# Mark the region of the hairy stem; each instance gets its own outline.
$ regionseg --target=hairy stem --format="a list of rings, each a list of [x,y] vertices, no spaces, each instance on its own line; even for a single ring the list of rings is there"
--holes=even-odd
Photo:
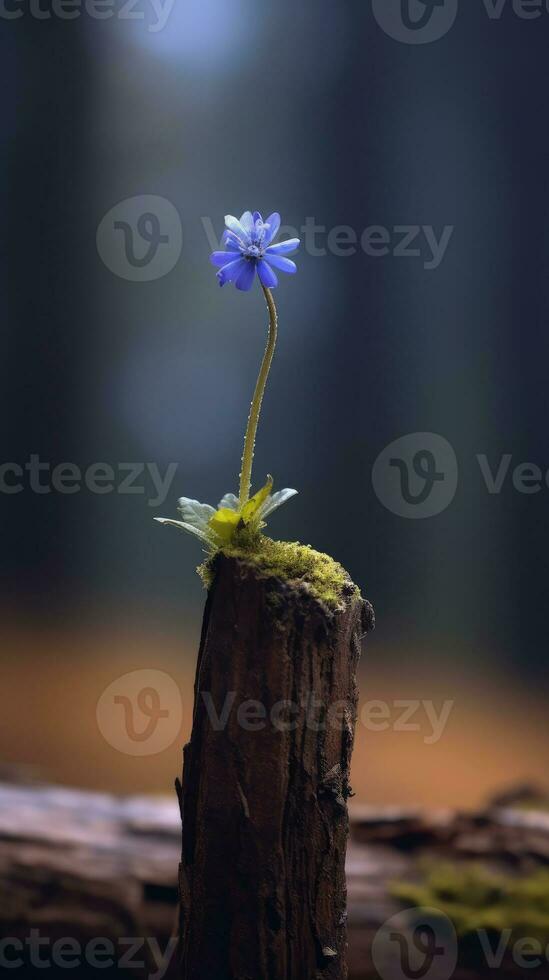
[[[250,496],[252,468],[256,437],[261,407],[276,344],[278,319],[275,303],[270,289],[262,287],[269,313],[269,332],[267,344],[256,385],[247,424],[242,461],[242,467],[240,478],[239,502],[241,507],[247,503]]]

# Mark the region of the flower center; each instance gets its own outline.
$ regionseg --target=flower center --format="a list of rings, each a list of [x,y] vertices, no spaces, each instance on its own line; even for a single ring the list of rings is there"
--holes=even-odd
[[[243,251],[244,256],[249,259],[257,260],[262,258],[264,254],[264,250],[261,246],[254,244],[250,244],[245,247]]]

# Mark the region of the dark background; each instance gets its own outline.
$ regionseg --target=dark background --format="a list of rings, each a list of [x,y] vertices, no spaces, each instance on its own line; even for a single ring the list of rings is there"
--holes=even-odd
[[[237,483],[244,425],[266,330],[260,290],[248,295],[217,287],[201,218],[209,218],[220,235],[225,213],[280,210],[284,223],[300,228],[308,215],[325,228],[411,225],[455,227],[441,266],[425,270],[423,257],[314,256],[301,249],[297,278],[280,277],[280,342],[262,416],[255,466],[256,482],[272,471],[278,486],[298,487],[300,495],[272,519],[271,534],[310,543],[340,559],[376,607],[379,629],[367,648],[361,698],[455,700],[451,722],[437,746],[426,746],[420,734],[358,732],[355,780],[361,802],[473,803],[512,780],[540,780],[544,774],[549,487],[529,496],[514,490],[510,474],[500,494],[489,495],[474,456],[485,453],[495,470],[502,454],[549,469],[547,426],[548,198],[547,55],[549,12],[522,20],[508,1],[499,20],[489,17],[483,3],[461,3],[455,24],[438,42],[421,45],[402,44],[381,31],[366,0],[258,3],[247,0],[176,0],[165,28],[155,34],[146,20],[36,18],[25,5],[20,19],[0,21],[3,352],[2,361],[1,461],[25,465],[33,452],[49,464],[146,461],[179,468],[163,507],[151,508],[145,494],[35,493],[0,494],[4,679],[3,760],[35,767],[55,780],[112,789],[168,791],[179,766],[179,742],[154,759],[129,759],[103,742],[95,721],[95,705],[104,687],[124,672],[143,667],[168,670],[181,687],[188,726],[192,676],[204,595],[194,569],[201,557],[197,542],[153,524],[152,516],[176,516],[177,497],[183,494],[214,503]],[[427,520],[406,520],[386,510],[372,489],[371,466],[386,445],[404,434],[423,431],[443,434],[456,451],[460,475],[457,496],[444,512]],[[149,282],[128,282],[104,266],[95,244],[100,219],[118,202],[148,193],[169,199],[181,217],[182,254],[170,274]]]

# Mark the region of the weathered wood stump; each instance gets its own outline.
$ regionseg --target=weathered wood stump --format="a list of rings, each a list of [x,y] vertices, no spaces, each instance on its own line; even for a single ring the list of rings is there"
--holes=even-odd
[[[250,564],[220,555],[206,605],[195,686],[195,707],[191,740],[185,748],[182,791],[183,843],[180,873],[182,978],[191,980],[342,980],[347,977],[345,856],[348,833],[347,799],[351,794],[349,777],[357,708],[356,674],[362,637],[373,625],[373,609],[357,596],[350,582],[347,596],[338,611],[328,609],[308,593],[306,586],[294,587],[274,578],[262,577]]]

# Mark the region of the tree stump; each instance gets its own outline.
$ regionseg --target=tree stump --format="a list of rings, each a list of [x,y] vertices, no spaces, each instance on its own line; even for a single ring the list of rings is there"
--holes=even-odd
[[[195,683],[195,706],[191,739],[184,749],[183,785],[179,787],[183,821],[183,844],[180,870],[181,926],[181,977],[188,980],[342,980],[347,977],[345,856],[348,833],[347,799],[352,793],[349,780],[358,698],[356,678],[361,638],[374,624],[373,609],[349,586],[340,609],[330,610],[308,593],[306,584],[298,587],[262,575],[251,564],[221,555],[216,561],[214,580],[207,599]]]

